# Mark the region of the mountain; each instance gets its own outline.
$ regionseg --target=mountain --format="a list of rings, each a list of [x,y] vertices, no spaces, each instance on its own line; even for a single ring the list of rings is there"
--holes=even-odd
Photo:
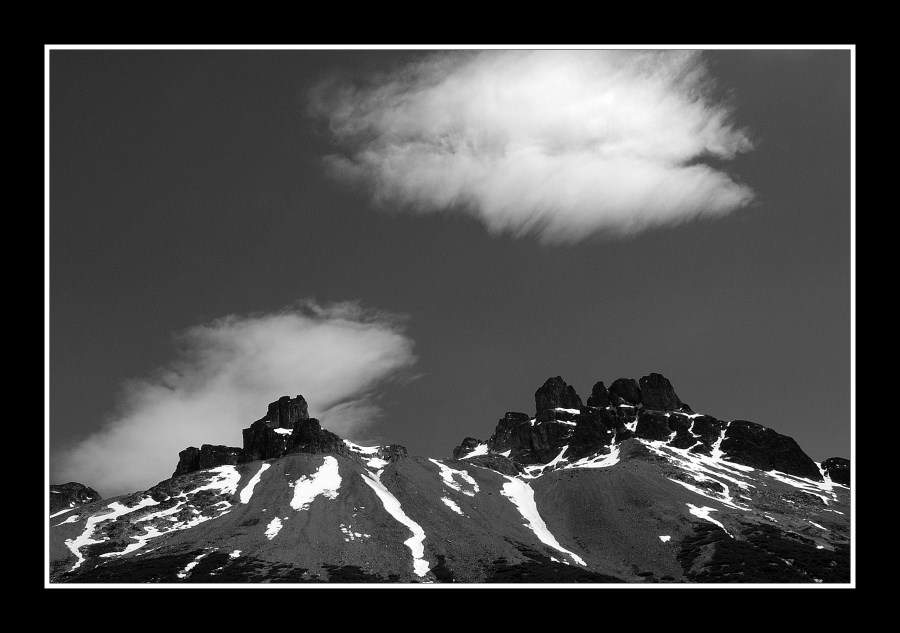
[[[850,583],[850,464],[837,457],[816,464],[792,439],[745,419],[727,422],[691,410],[663,375],[652,373],[641,378],[596,383],[585,403],[561,377],[549,378],[535,393],[535,415],[507,411],[487,440],[466,437],[447,459],[410,456],[402,445],[361,447],[322,428],[301,396],[281,398],[243,432],[243,448],[208,445],[182,450],[172,477],[144,491],[76,506],[52,516],[50,531],[50,580],[59,583]]]

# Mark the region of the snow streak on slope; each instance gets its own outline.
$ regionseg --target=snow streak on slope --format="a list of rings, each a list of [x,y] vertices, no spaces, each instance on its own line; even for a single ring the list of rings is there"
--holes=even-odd
[[[143,547],[151,539],[173,532],[189,528],[223,515],[230,511],[231,503],[225,499],[210,506],[204,505],[204,513],[192,506],[191,499],[198,492],[209,490],[217,490],[218,494],[230,498],[236,491],[241,476],[234,466],[227,465],[199,472],[211,478],[195,489],[184,489],[178,496],[164,498],[163,504],[175,499],[174,505],[158,512],[137,516],[131,520],[131,527],[143,528],[144,534],[133,534],[128,537],[134,541],[120,551],[107,552],[99,556],[102,558],[118,557],[132,552]],[[150,506],[161,505],[150,496],[146,496],[135,506],[127,507],[115,501],[105,507],[112,509],[113,513],[95,514],[87,519],[83,533],[75,539],[68,539],[64,544],[79,558],[69,572],[77,569],[84,561],[80,548],[109,540],[104,534],[99,540],[94,539],[93,535],[98,525],[106,521],[115,520],[124,515],[131,514]],[[178,519],[175,515],[184,516],[186,509],[191,509],[190,518]],[[210,507],[215,509],[211,514]]]
[[[49,518],[54,518],[61,515],[72,511],[76,508],[72,507],[71,507],[59,511],[50,515]],[[53,491],[51,492],[55,492],[57,491]]]
[[[341,483],[337,459],[331,456],[326,456],[322,464],[313,475],[300,477],[294,484],[294,495],[290,505],[294,510],[304,510],[308,509],[314,498],[320,494],[330,499],[335,499],[338,495],[338,489]]]
[[[720,457],[691,453],[689,449],[680,449],[668,445],[663,441],[638,440],[650,450],[665,458],[671,463],[686,471],[692,479],[699,483],[713,482],[714,487],[719,487],[722,492],[716,492],[707,488],[669,477],[670,480],[704,497],[717,501],[735,509],[748,511],[751,509],[742,505],[732,496],[730,483],[745,491],[757,486],[748,482],[754,469],[751,467],[727,461],[721,458],[722,450],[716,449],[712,452]],[[720,442],[724,435],[724,429],[722,435],[716,442]]]
[[[79,515],[72,515],[59,523],[53,526],[53,527],[57,527],[64,524],[75,522],[79,519]]]
[[[374,491],[381,501],[386,511],[393,516],[396,520],[404,525],[412,531],[413,535],[403,543],[412,551],[414,572],[422,578],[429,570],[428,561],[424,559],[424,541],[426,536],[422,527],[406,515],[397,499],[381,482],[378,478],[368,473],[361,473],[362,478]]]
[[[259,482],[263,472],[270,467],[270,463],[263,463],[257,472],[245,486],[241,491],[240,496],[240,501],[243,505],[249,503],[255,487]]]
[[[685,504],[689,507],[689,512],[693,515],[710,522],[722,528],[731,538],[735,538],[727,531],[722,523],[710,517],[709,513],[717,511],[716,509],[708,507],[699,507],[689,503]]]
[[[194,568],[201,560],[210,554],[218,548],[209,548],[211,549],[200,554],[192,561],[186,565],[184,569],[177,573],[177,578],[184,579],[189,574],[190,570]]]
[[[503,475],[508,481],[503,485],[501,493],[508,498],[515,505],[526,522],[524,525],[533,531],[542,542],[559,551],[568,555],[580,565],[586,566],[586,562],[577,555],[562,547],[546,526],[538,511],[534,498],[534,491],[526,482],[509,476]]]
[[[605,468],[619,463],[619,446],[614,444],[610,446],[608,453],[600,453],[585,457],[564,467],[565,469],[576,468]]]
[[[445,485],[457,491],[469,496],[474,496],[479,490],[478,484],[467,471],[454,469],[433,458],[428,459],[440,468],[440,475]],[[471,486],[473,490],[464,490],[459,483],[454,480],[454,475],[458,476],[465,482]]]
[[[465,516],[463,512],[456,502],[447,497],[442,497],[441,501],[446,505],[453,511],[460,515]]]
[[[765,472],[765,474],[781,482],[799,489],[803,492],[819,498],[827,505],[829,505],[829,499],[826,494],[830,495],[832,500],[838,501],[838,497],[834,490],[835,485],[828,476],[824,482],[819,482],[774,470]]]
[[[95,529],[98,524],[138,510],[151,505],[159,504],[148,496],[141,500],[137,505],[130,507],[114,502],[106,506],[113,512],[92,516],[87,519],[84,530],[81,535],[74,539],[66,539],[65,544],[77,558],[76,564],[68,571],[76,570],[84,561],[79,548],[89,545],[103,542],[109,539],[105,536],[96,541],[92,537]]]

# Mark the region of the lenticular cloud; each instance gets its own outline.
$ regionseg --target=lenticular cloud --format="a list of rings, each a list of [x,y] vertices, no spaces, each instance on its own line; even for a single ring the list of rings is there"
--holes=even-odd
[[[700,52],[692,51],[486,51],[433,54],[393,72],[358,83],[335,79],[319,85],[311,96],[311,112],[327,121],[338,151],[325,159],[334,175],[365,185],[379,205],[422,213],[452,211],[474,215],[493,233],[533,234],[548,242],[574,242],[596,233],[630,234],[652,226],[673,224],[702,216],[724,215],[751,202],[754,193],[722,170],[702,162],[711,157],[723,162],[753,148],[747,133],[732,124],[732,106],[712,99],[713,83]]]
[[[207,443],[241,446],[241,429],[265,414],[267,404],[284,395],[305,395],[311,415],[320,418],[324,427],[345,437],[361,430],[381,415],[374,397],[375,389],[414,363],[413,342],[404,334],[402,320],[396,316],[364,309],[354,303],[343,303],[324,306],[308,301],[277,313],[225,317],[180,333],[180,357],[151,377],[130,383],[123,409],[100,430],[59,456],[54,465],[54,480],[88,481],[106,496],[143,489],[171,476],[182,449]]]

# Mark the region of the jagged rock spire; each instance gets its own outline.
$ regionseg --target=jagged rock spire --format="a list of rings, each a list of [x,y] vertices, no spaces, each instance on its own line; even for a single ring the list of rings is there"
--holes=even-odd
[[[641,378],[639,384],[639,392],[641,404],[646,408],[664,410],[679,410],[683,404],[676,394],[669,380],[658,373],[652,373]]]
[[[559,376],[548,378],[544,385],[535,392],[535,397],[536,413],[555,408],[580,409],[584,408],[583,403],[573,387],[569,385]]]

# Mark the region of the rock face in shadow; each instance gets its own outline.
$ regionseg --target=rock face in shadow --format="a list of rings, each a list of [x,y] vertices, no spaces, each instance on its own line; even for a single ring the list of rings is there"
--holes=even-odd
[[[88,503],[102,499],[101,495],[95,490],[82,484],[75,482],[71,482],[64,484],[50,484],[50,514],[68,508],[73,508]]]
[[[762,425],[744,420],[734,420],[729,424],[720,447],[725,453],[728,460],[764,470],[774,470],[818,481],[823,480],[819,469],[813,460],[803,452],[796,441]]]
[[[848,486],[850,486],[851,473],[850,468],[850,460],[843,458],[833,457],[827,459],[822,462],[822,468],[828,475],[833,482]]]
[[[203,444],[201,448],[189,447],[179,453],[179,461],[172,477],[176,477],[188,473],[224,465],[233,465],[240,462],[243,452],[240,448],[217,445]]]

